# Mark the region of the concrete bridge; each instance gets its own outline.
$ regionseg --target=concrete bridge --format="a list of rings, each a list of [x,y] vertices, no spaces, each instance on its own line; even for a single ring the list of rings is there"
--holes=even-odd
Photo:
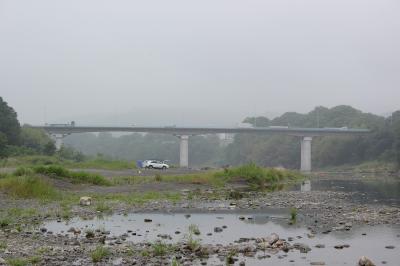
[[[312,170],[311,157],[311,144],[313,137],[328,136],[340,136],[363,135],[370,133],[368,129],[338,128],[307,128],[285,127],[246,128],[212,127],[138,127],[134,126],[130,127],[110,127],[88,126],[79,126],[56,124],[58,125],[38,126],[33,126],[33,128],[43,129],[55,139],[57,148],[60,148],[64,137],[74,133],[97,132],[135,132],[148,133],[169,134],[177,136],[180,140],[180,167],[188,167],[189,163],[188,153],[188,142],[190,136],[199,135],[224,133],[239,134],[287,135],[299,137],[301,142],[301,171],[308,172]]]

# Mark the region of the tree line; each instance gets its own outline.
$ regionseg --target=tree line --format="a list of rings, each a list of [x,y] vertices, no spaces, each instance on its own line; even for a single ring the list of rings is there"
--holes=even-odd
[[[363,112],[352,107],[343,105],[331,108],[317,107],[309,113],[304,114],[289,112],[272,119],[263,116],[246,118],[242,121],[256,127],[282,126],[293,127],[311,127],[318,128],[331,127],[368,128],[373,132],[366,136],[335,136],[315,137],[312,142],[312,158],[314,167],[338,166],[345,164],[356,164],[368,161],[378,161],[395,163],[400,167],[400,111],[396,111],[389,116],[385,117]],[[300,138],[289,136],[236,134],[232,143],[228,145],[222,145],[221,141],[217,135],[191,136],[189,143],[189,159],[192,166],[207,166],[236,165],[253,162],[263,166],[282,166],[286,168],[298,169],[300,165]],[[157,134],[143,134],[113,135],[109,133],[94,134],[90,133],[73,134],[65,138],[65,145],[56,155],[80,162],[87,156],[129,160],[156,159],[167,159],[173,164],[179,163],[179,140],[176,136]],[[55,155],[56,151],[53,140],[44,131],[20,125],[15,110],[11,107],[0,97],[0,157],[41,154],[42,155]]]

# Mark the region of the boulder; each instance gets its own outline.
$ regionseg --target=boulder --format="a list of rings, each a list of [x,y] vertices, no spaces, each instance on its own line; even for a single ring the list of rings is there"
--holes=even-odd
[[[266,238],[266,241],[271,245],[272,245],[279,240],[279,236],[275,233],[272,233],[271,235]]]
[[[359,260],[358,265],[361,266],[375,266],[375,265],[371,260],[364,256],[362,256]]]
[[[84,196],[80,198],[80,205],[83,206],[90,206],[92,203],[92,198],[87,196]]]

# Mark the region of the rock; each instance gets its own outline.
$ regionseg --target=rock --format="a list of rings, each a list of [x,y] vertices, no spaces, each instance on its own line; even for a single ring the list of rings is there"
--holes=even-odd
[[[114,266],[119,266],[123,264],[123,258],[118,258],[114,260],[113,259],[112,264]]]
[[[47,228],[43,227],[39,229],[41,230],[40,231],[43,233],[47,232]]]
[[[92,203],[92,198],[87,196],[84,196],[80,198],[80,205],[83,206],[90,206]]]
[[[325,245],[323,244],[318,244],[314,246],[317,248],[325,248]]]
[[[358,265],[361,266],[375,266],[375,265],[371,260],[364,256],[362,256],[359,260]]]
[[[245,262],[243,261],[242,260],[239,264],[239,266],[245,266]]]
[[[5,258],[4,260],[1,256],[0,258],[0,265],[2,265],[6,264]]]
[[[279,240],[279,236],[275,233],[273,233],[268,237],[267,237],[266,241],[271,245],[272,245]]]
[[[306,252],[311,251],[311,249],[308,245],[301,243],[296,243],[292,246],[297,249],[302,253],[308,253]]]
[[[214,227],[214,232],[221,232],[224,230],[222,228],[218,227]]]

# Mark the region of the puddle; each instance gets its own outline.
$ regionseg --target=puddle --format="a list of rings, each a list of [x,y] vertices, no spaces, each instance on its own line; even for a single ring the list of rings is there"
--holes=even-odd
[[[386,261],[388,265],[397,265],[400,260],[400,227],[379,226],[354,228],[350,231],[333,232],[329,234],[318,234],[312,238],[308,238],[309,231],[302,225],[301,216],[297,225],[289,225],[289,212],[280,210],[262,213],[234,213],[192,213],[188,215],[182,214],[138,213],[123,215],[116,215],[90,220],[73,219],[67,223],[58,223],[54,221],[49,222],[44,225],[47,229],[56,233],[66,233],[70,227],[79,228],[83,231],[90,229],[94,230],[98,229],[110,231],[110,236],[119,236],[130,231],[127,241],[131,241],[135,243],[144,242],[153,242],[158,239],[168,243],[174,243],[184,240],[188,233],[188,229],[191,224],[196,224],[200,232],[200,236],[193,235],[194,239],[200,239],[202,244],[221,244],[228,245],[243,237],[247,238],[267,236],[272,233],[276,233],[282,238],[286,239],[290,237],[294,238],[293,243],[305,243],[313,249],[307,254],[301,253],[297,250],[292,250],[286,254],[282,251],[276,254],[270,254],[270,258],[257,259],[259,255],[263,256],[265,252],[258,252],[254,258],[240,257],[240,261],[245,261],[247,265],[264,265],[268,262],[272,265],[310,265],[310,262],[323,261],[328,265],[355,265],[359,257],[366,255],[379,265],[382,261]],[[211,265],[224,263],[218,257],[214,256],[207,261]],[[334,249],[334,245],[347,244],[351,246],[340,250]],[[166,234],[170,235],[172,239],[162,239],[158,236]],[[214,227],[223,228],[222,232],[214,233]],[[324,244],[326,248],[314,248],[318,244]],[[389,245],[393,245],[396,249],[385,249]],[[144,219],[151,219],[151,222],[145,222]],[[246,218],[244,220],[238,219],[242,216]],[[176,234],[177,230],[181,233]]]

